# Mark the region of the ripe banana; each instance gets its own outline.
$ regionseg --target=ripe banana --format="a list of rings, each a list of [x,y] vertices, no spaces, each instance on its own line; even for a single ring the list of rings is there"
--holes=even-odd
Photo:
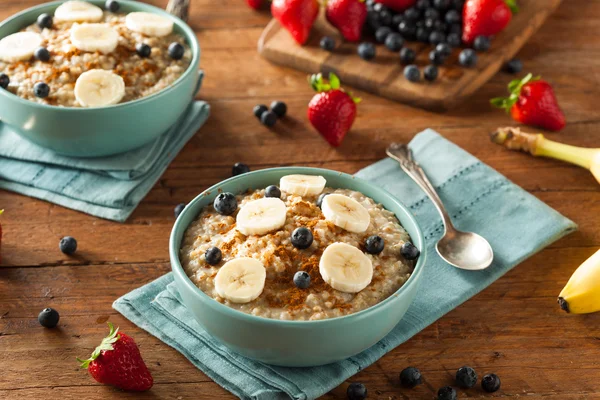
[[[319,271],[324,281],[328,283],[331,287],[337,290],[348,293],[358,293],[371,283],[373,272],[372,261],[360,249],[345,243],[337,242],[328,246],[322,254],[319,265]]]
[[[350,232],[361,233],[368,229],[370,222],[370,215],[366,208],[358,202],[350,197],[339,194],[328,194],[322,201],[321,208],[326,220],[331,221],[333,224]]]
[[[76,82],[74,90],[75,97],[83,107],[100,107],[107,106],[119,103],[125,95],[125,86],[123,78],[111,71],[98,69],[87,71],[80,75]]]
[[[578,268],[573,274],[566,285],[561,292],[558,298],[558,302],[561,308],[568,313],[577,314],[582,314],[596,312],[600,311],[600,250],[599,250],[582,264]]]
[[[320,176],[304,175],[297,174],[295,175],[291,175],[283,176],[280,180],[280,189],[285,192],[302,196],[306,196],[310,195],[315,196],[321,193],[326,185],[326,181],[324,177]]]
[[[74,46],[81,51],[92,52],[98,51],[104,54],[108,54],[114,51],[118,44],[119,38],[119,33],[107,24],[99,23],[84,23],[82,24],[74,24],[71,29],[70,36],[71,41]]]
[[[287,209],[285,203],[281,200],[277,198],[264,198],[251,201],[242,206],[236,218],[236,226],[238,231],[245,235],[262,235],[280,228],[285,224]]]
[[[103,13],[102,9],[90,3],[79,1],[67,1],[60,5],[55,11],[54,17],[57,22],[95,22],[100,21],[103,17]]]
[[[147,12],[132,12],[127,15],[125,22],[128,29],[149,36],[163,37],[169,35],[173,30],[173,22],[169,19],[159,15]]]
[[[0,61],[9,62],[14,62],[31,59],[36,49],[41,46],[43,39],[40,34],[33,32],[19,32],[6,36],[0,40]]]
[[[227,261],[219,270],[215,278],[215,290],[219,296],[228,300],[234,303],[247,303],[259,297],[264,288],[266,277],[266,272],[265,268],[261,262],[255,259],[247,257],[243,257]]]

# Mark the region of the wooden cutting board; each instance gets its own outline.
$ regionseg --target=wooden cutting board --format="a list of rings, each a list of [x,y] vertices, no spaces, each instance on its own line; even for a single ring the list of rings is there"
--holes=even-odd
[[[520,12],[514,16],[507,28],[493,39],[491,49],[485,53],[479,53],[479,59],[475,68],[465,69],[458,64],[459,49],[455,49],[453,53],[441,68],[437,81],[431,83],[424,81],[413,83],[403,77],[403,65],[400,63],[398,53],[390,51],[382,45],[377,45],[377,57],[371,61],[362,60],[356,53],[357,44],[353,43],[343,42],[338,32],[321,15],[315,24],[309,40],[305,46],[299,46],[276,20],[272,20],[265,29],[259,41],[258,48],[260,53],[271,62],[297,69],[311,74],[321,72],[325,74],[335,72],[346,86],[350,86],[413,106],[438,111],[448,110],[466,99],[493,76],[506,62],[512,58],[546,19],[560,4],[562,0],[521,0],[519,4]],[[432,46],[410,41],[407,45],[417,51],[417,64],[421,68],[429,64],[428,54]],[[325,35],[336,37],[337,49],[332,53],[322,50],[319,46],[320,39]]]

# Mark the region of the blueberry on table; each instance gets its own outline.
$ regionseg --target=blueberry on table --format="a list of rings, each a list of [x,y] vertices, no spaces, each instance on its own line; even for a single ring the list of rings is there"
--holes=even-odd
[[[363,400],[367,398],[367,389],[364,384],[360,383],[352,383],[348,386],[347,391],[347,396],[348,400]]]
[[[180,203],[176,205],[174,209],[174,214],[176,220],[183,211],[186,206],[186,204],[184,203]]]
[[[148,45],[144,43],[137,43],[135,49],[136,47],[136,53],[142,58],[146,58],[150,56],[151,54],[151,47]]]
[[[478,58],[476,52],[472,49],[470,49],[466,48],[468,49],[463,49],[459,55],[459,63],[464,67],[472,67],[476,65],[477,61]]]
[[[8,86],[10,82],[10,80],[9,76],[3,73],[1,74],[0,75],[0,87],[4,89],[6,89]]]
[[[442,53],[436,50],[431,50],[429,53],[429,59],[433,65],[441,65],[445,62],[446,58]]]
[[[454,47],[459,47],[461,43],[461,37],[459,33],[449,33],[446,38],[446,42],[449,46]]]
[[[398,51],[402,48],[404,44],[404,40],[400,34],[398,33],[390,33],[387,37],[385,41],[385,46],[391,51]]]
[[[445,15],[444,20],[449,24],[456,24],[460,22],[461,21],[461,17],[460,13],[456,10],[449,10]]]
[[[429,39],[430,43],[434,45],[441,43],[446,41],[446,36],[443,32],[439,31],[434,31],[430,33]]]
[[[452,49],[448,43],[439,43],[435,48],[435,50],[439,52],[445,57],[447,57],[451,55],[452,51]]]
[[[225,192],[217,195],[213,203],[213,206],[218,213],[222,215],[230,215],[234,213],[237,209],[238,204],[236,198],[232,193]]]
[[[430,65],[426,66],[423,73],[424,77],[427,81],[434,81],[437,79],[438,75],[438,68],[434,65]]]
[[[400,382],[403,387],[409,388],[413,388],[422,383],[422,376],[418,368],[412,367],[408,367],[401,371],[400,376]]]
[[[169,45],[168,50],[168,54],[172,59],[179,60],[182,58],[185,52],[185,48],[180,43],[174,42]]]
[[[280,118],[285,116],[287,112],[287,106],[285,102],[279,101],[276,100],[271,103],[271,111],[272,111]]]
[[[59,313],[55,309],[51,308],[45,308],[39,313],[38,318],[38,322],[44,327],[48,328],[52,328],[56,327],[58,323],[60,318]]]
[[[414,62],[416,58],[416,53],[413,49],[406,47],[405,47],[401,49],[400,54],[400,59],[401,63],[406,64],[410,64]]]
[[[316,205],[320,208],[321,208],[323,200],[326,196],[330,194],[331,193],[322,193],[318,198],[316,202]]]
[[[491,47],[491,43],[489,38],[481,35],[476,37],[473,43],[473,47],[476,51],[480,52],[484,52],[487,51]]]
[[[43,28],[49,29],[52,27],[53,23],[53,18],[50,14],[44,13],[39,15],[36,22],[38,26],[41,29],[45,29]]]
[[[114,0],[107,0],[105,4],[105,9],[113,13],[117,13],[120,8],[120,5],[118,1]]]
[[[46,83],[42,82],[38,82],[33,86],[34,95],[39,98],[47,98],[50,92],[50,88]]]
[[[281,190],[275,185],[271,185],[265,188],[265,197],[270,198],[280,198],[281,196]]]
[[[77,242],[73,237],[67,236],[61,239],[59,243],[59,248],[62,253],[69,255],[74,254],[77,248]]]
[[[400,250],[402,256],[407,260],[415,260],[420,256],[420,252],[419,249],[410,242],[405,242],[402,246]]]
[[[493,374],[488,374],[483,376],[481,383],[482,389],[485,391],[490,393],[498,391],[500,389],[501,383],[500,379],[497,375],[492,373]]]
[[[375,38],[378,43],[384,43],[388,35],[392,32],[391,28],[390,28],[386,26],[382,26],[375,31]]]
[[[372,43],[364,42],[358,45],[358,54],[362,59],[367,60],[371,60],[375,57],[376,51],[375,47]]]
[[[335,47],[335,43],[336,44],[334,39],[328,36],[324,36],[320,41],[320,47],[324,50],[329,51],[333,51]]]
[[[309,287],[310,285],[310,275],[305,271],[300,271],[296,272],[293,278],[293,283],[294,281],[295,286],[301,289],[305,289]]]
[[[507,62],[504,68],[505,71],[509,73],[514,74],[521,72],[523,68],[523,64],[521,60],[516,58]]]
[[[211,247],[205,251],[205,259],[207,263],[214,266],[215,265],[219,264],[222,259],[222,254],[221,250],[217,247]]]
[[[419,70],[417,66],[413,64],[412,64],[405,67],[403,72],[406,79],[412,82],[419,82],[421,77],[420,71]]]
[[[382,252],[384,248],[384,239],[379,236],[375,235],[372,235],[367,238],[365,242],[365,249],[367,253],[372,254],[378,254]]]
[[[457,393],[455,389],[449,386],[446,386],[439,389],[437,395],[437,400],[457,400]]]
[[[299,249],[306,249],[312,245],[313,239],[313,235],[309,228],[302,227],[295,229],[292,233],[291,238],[291,242],[293,246]]]
[[[472,368],[468,366],[463,366],[457,370],[455,380],[456,378],[456,383],[459,387],[467,389],[473,387],[477,382],[477,375],[476,371]]]
[[[235,163],[232,168],[232,176],[235,176],[240,175],[251,171],[248,165],[243,163],[237,162],[239,163]]]
[[[260,119],[262,124],[268,127],[270,127],[274,126],[277,121],[277,115],[272,111],[268,110],[262,114]]]
[[[261,105],[257,105],[253,108],[253,112],[256,118],[260,119],[263,113],[267,111],[268,111],[268,107],[266,105],[260,104]]]

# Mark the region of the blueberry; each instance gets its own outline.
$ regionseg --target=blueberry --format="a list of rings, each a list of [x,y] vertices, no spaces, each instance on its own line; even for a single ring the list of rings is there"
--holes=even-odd
[[[441,11],[444,11],[448,9],[450,5],[450,1],[448,0],[433,0],[433,6],[437,9]]]
[[[406,79],[412,82],[419,82],[420,80],[421,75],[419,70],[417,66],[413,64],[411,65],[407,65],[404,69],[404,75]]]
[[[431,5],[430,0],[417,0],[415,7],[420,10],[425,10],[431,7]]]
[[[299,249],[307,249],[312,244],[313,240],[313,235],[309,228],[302,227],[295,229],[292,233],[291,238],[291,242],[293,246]]]
[[[150,46],[144,43],[137,43],[135,49],[136,49],[136,53],[142,58],[146,58],[150,56],[152,51]]]
[[[434,8],[427,8],[424,13],[424,17],[427,18],[434,20],[439,19],[440,15],[438,11]]]
[[[446,58],[442,53],[436,50],[431,50],[429,53],[429,59],[433,65],[441,65],[445,62]]]
[[[493,374],[488,374],[483,376],[481,383],[482,389],[485,391],[490,393],[498,391],[500,389],[501,383],[500,379],[497,375],[492,373]]]
[[[117,13],[120,8],[120,4],[115,0],[107,0],[105,4],[105,9],[113,13]]]
[[[456,10],[451,10],[446,13],[444,18],[447,24],[456,24],[460,22],[461,18],[460,13]]]
[[[0,75],[0,87],[4,89],[6,89],[8,86],[10,82],[10,80],[9,76],[3,73],[1,74]]]
[[[46,28],[49,29],[52,27],[53,23],[53,18],[50,14],[44,13],[39,15],[36,22],[39,28],[42,29]]]
[[[232,193],[225,192],[218,194],[214,201],[213,206],[218,213],[224,215],[230,215],[234,213],[237,209],[237,201],[235,197]]]
[[[523,65],[521,60],[515,58],[507,62],[504,67],[504,70],[509,73],[514,74],[519,73],[523,69]],[[1,87],[1,82],[0,85]]]
[[[321,208],[323,200],[326,196],[330,194],[331,193],[322,193],[318,198],[316,202],[316,205],[320,208]]]
[[[375,12],[379,13],[383,11],[388,11],[387,7],[385,6],[381,3],[376,2],[376,4],[374,4],[373,9]]]
[[[59,313],[55,309],[51,308],[45,308],[39,313],[38,318],[38,322],[44,327],[48,328],[52,328],[56,327],[59,321],[60,317]]]
[[[392,25],[393,27],[397,27],[400,23],[406,20],[403,14],[397,14],[392,17]]]
[[[77,248],[77,242],[74,238],[69,236],[65,236],[60,240],[59,244],[59,248],[62,253],[69,255],[74,254]]]
[[[235,176],[240,175],[251,171],[248,165],[243,163],[237,162],[239,163],[235,163],[232,168],[232,176]]]
[[[378,18],[381,25],[386,26],[390,26],[392,22],[392,15],[389,10],[386,9],[381,11],[380,10]]]
[[[418,8],[412,7],[404,11],[404,15],[407,20],[410,20],[415,21],[419,19],[421,15],[421,12],[417,9]]]
[[[449,46],[454,47],[459,47],[461,43],[461,38],[460,34],[456,33],[449,33],[446,38],[446,42]]]
[[[381,26],[383,27],[378,28],[375,33],[375,38],[378,43],[384,43],[388,35],[392,32],[391,28],[390,28],[386,26]]]
[[[476,37],[473,43],[473,47],[476,51],[480,52],[484,52],[490,49],[491,43],[490,39],[488,37],[482,36],[481,35]]]
[[[334,39],[328,36],[324,36],[320,41],[320,47],[325,50],[328,51],[333,51],[335,47],[335,43],[336,44]]]
[[[372,235],[367,238],[365,242],[365,249],[367,253],[372,254],[378,254],[382,252],[384,248],[384,241],[381,237],[376,235]]]
[[[459,36],[460,37],[462,33],[462,24],[458,23],[459,24],[451,24],[448,28],[448,33],[450,34],[455,33],[453,34],[458,34]]]
[[[352,383],[348,386],[347,391],[347,396],[348,400],[363,400],[367,398],[367,388],[361,383]]]
[[[400,382],[403,387],[409,388],[413,388],[422,383],[422,377],[420,372],[418,368],[412,367],[408,367],[401,371],[400,376]]]
[[[400,54],[400,61],[404,64],[410,64],[414,62],[416,58],[416,53],[413,49],[406,47],[405,47],[401,49]]]
[[[436,47],[435,49],[436,51],[441,53],[444,57],[447,57],[451,55],[452,51],[451,47],[446,43],[439,43]]]
[[[262,124],[268,127],[270,127],[274,126],[277,121],[277,115],[272,111],[265,111],[267,112],[263,112],[260,119]]]
[[[364,42],[358,45],[358,54],[362,59],[367,60],[371,60],[375,57],[376,51],[375,47],[372,43]]]
[[[429,40],[431,44],[436,45],[440,43],[445,42],[446,38],[445,34],[443,32],[439,31],[432,31],[429,37]]]
[[[403,21],[398,25],[398,29],[399,33],[406,37],[408,39],[409,39],[415,36],[417,28],[414,22],[408,21]]]
[[[385,46],[391,51],[398,51],[402,48],[404,43],[404,39],[402,37],[399,33],[392,33],[387,36],[385,43]]]
[[[174,209],[174,214],[176,220],[183,211],[186,206],[186,203],[180,203],[176,205]]]
[[[220,263],[222,259],[222,254],[221,250],[217,247],[211,247],[206,250],[205,255],[205,259],[207,263],[214,266]]]
[[[476,65],[477,61],[478,58],[476,52],[472,49],[468,49],[468,48],[462,50],[459,55],[459,64],[465,67],[472,67]]]
[[[417,41],[425,43],[429,43],[429,39],[430,31],[423,27],[417,29],[415,38],[416,38]]]
[[[459,387],[467,389],[473,387],[477,382],[477,375],[476,371],[472,368],[468,366],[463,366],[457,370],[456,375],[456,383]]]
[[[456,10],[462,12],[464,5],[464,0],[452,0],[451,3],[451,7]]]
[[[38,82],[33,86],[34,95],[39,98],[45,98],[49,96],[50,90],[49,86],[46,83],[42,82]]]
[[[437,395],[437,400],[457,400],[457,393],[455,389],[449,386],[446,386],[439,389]]]
[[[287,106],[285,102],[277,100],[276,100],[271,103],[270,108],[279,118],[281,118],[285,116],[287,112]]]
[[[270,198],[280,198],[281,196],[281,190],[275,185],[271,185],[265,188],[265,197]]]
[[[174,42],[169,45],[168,50],[168,55],[173,59],[178,60],[182,58],[185,52],[185,50],[184,46],[179,43],[175,42]]]
[[[434,20],[433,27],[434,30],[439,31],[442,33],[445,33],[448,28],[447,24],[440,20]]]
[[[438,68],[434,65],[429,65],[424,68],[424,73],[423,71],[424,78],[428,81],[434,81],[437,79],[438,75]]]
[[[310,285],[310,281],[311,279],[309,274],[305,271],[297,271],[293,277],[293,281],[296,287],[300,289],[307,289]]]
[[[407,260],[415,260],[419,257],[420,253],[419,249],[416,248],[413,244],[409,242],[405,242],[402,246],[400,250],[402,256]]]
[[[372,10],[375,4],[376,4],[375,0],[366,0],[365,3],[365,4],[367,8],[367,9]]]
[[[373,11],[369,11],[367,12],[366,25],[369,30],[374,33],[376,30],[382,26],[379,20],[379,16],[377,12]],[[380,3],[375,3],[378,4]]]
[[[267,106],[263,104],[258,104],[260,105],[256,105],[253,109],[253,112],[255,116],[256,117],[260,120],[261,117],[264,112],[268,111],[268,110]]]

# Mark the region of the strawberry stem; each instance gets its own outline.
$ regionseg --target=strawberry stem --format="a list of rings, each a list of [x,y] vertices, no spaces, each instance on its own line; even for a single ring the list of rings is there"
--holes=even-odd
[[[109,331],[109,335],[103,339],[100,345],[96,347],[90,358],[86,360],[83,360],[77,357],[77,361],[81,363],[81,368],[87,369],[90,363],[96,359],[100,355],[102,351],[107,351],[114,350],[113,344],[118,341],[119,337],[117,335],[119,329],[118,327],[115,329],[112,323],[108,321]]]
[[[513,15],[519,12],[519,8],[516,0],[504,0],[507,5],[510,9]]]
[[[513,105],[517,102],[523,87],[524,86],[529,83],[540,79],[540,75],[535,77],[530,73],[520,80],[515,80],[511,81],[508,85],[508,90],[510,94],[508,97],[500,97],[494,98],[490,100],[490,104],[494,107],[504,109],[508,113],[511,109]]]

